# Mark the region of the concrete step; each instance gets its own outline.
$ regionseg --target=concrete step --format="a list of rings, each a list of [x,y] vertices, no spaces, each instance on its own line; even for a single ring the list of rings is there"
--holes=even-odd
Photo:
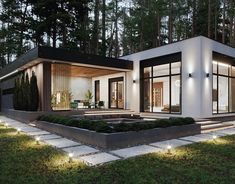
[[[210,119],[207,119],[199,118],[194,120],[197,122],[199,122],[210,121]]]
[[[212,121],[208,120],[210,121],[199,121],[198,123],[198,121],[195,123],[202,125],[202,126],[209,125],[218,124],[222,122],[220,121]]]
[[[203,133],[207,132],[211,132],[213,131],[225,129],[234,127],[234,125],[230,123],[215,123],[213,124],[209,124],[203,125],[201,126],[201,130]]]

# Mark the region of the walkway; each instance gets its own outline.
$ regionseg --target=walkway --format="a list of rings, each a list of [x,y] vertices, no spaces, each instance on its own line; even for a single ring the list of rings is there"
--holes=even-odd
[[[194,136],[182,137],[178,139],[174,139],[142,145],[126,148],[116,150],[106,151],[99,150],[90,146],[64,138],[60,136],[40,129],[3,116],[0,116],[0,120],[4,123],[8,123],[9,126],[16,129],[21,129],[21,131],[34,138],[39,137],[41,142],[45,143],[62,150],[67,154],[72,153],[74,158],[79,160],[89,165],[93,166],[103,164],[114,161],[128,158],[150,153],[162,151],[166,151],[170,148],[173,149],[177,147],[194,143],[204,141],[211,140],[216,137],[220,137],[228,135],[232,135],[235,134],[235,128],[231,128],[229,129],[216,131],[212,133],[207,133],[195,135]]]

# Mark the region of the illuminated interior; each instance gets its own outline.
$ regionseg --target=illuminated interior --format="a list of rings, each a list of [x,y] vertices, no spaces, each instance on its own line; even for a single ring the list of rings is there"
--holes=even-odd
[[[145,67],[143,73],[143,101],[144,111],[147,112],[171,113],[180,113],[181,111],[181,62],[174,62],[172,63],[162,64],[154,66],[149,67]]]
[[[222,63],[218,61],[213,61],[213,89],[212,94],[213,108],[213,112],[214,114],[223,113],[235,112],[235,67],[228,64]]]
[[[52,70],[51,75],[51,106],[53,110],[69,110],[74,107],[71,107],[71,103],[75,103],[76,102],[79,107],[75,108],[87,108],[87,105],[83,105],[88,101],[86,95],[89,89],[90,90],[94,99],[91,100],[92,103],[95,104],[95,100],[98,101],[100,100],[99,95],[100,88],[98,84],[92,92],[92,81],[93,77],[103,76],[106,75],[118,73],[119,71],[104,69],[87,67],[81,66],[77,66],[65,64],[52,64],[51,69]]]

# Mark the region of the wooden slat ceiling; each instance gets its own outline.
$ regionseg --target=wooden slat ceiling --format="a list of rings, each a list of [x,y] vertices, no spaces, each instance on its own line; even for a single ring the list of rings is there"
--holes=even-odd
[[[65,66],[63,72],[60,72],[60,75],[71,77],[84,77],[88,78],[101,76],[106,75],[113,74],[121,72],[119,71],[111,70],[95,68],[79,66],[67,65],[63,65]],[[56,65],[58,64],[54,64],[53,66],[52,64],[52,74],[55,74],[56,72]]]

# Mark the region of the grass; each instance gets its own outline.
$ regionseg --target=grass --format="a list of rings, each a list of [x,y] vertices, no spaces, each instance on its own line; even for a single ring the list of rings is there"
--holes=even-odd
[[[108,183],[115,184],[141,184],[145,183],[149,184],[153,183],[194,184],[198,184],[202,183],[209,184],[232,184],[235,180],[235,136],[229,136],[219,139],[215,142],[211,141],[194,144],[176,149],[171,154],[161,153],[155,153],[120,161],[97,167],[89,167],[79,162],[68,163],[68,157],[61,152],[49,146],[43,145],[36,145],[34,140],[23,134],[17,135],[16,130],[12,129],[7,129],[0,125],[0,184],[20,184],[24,183],[41,184],[47,183],[54,184],[64,183],[73,184],[71,183],[92,184],[97,183],[104,184]]]

